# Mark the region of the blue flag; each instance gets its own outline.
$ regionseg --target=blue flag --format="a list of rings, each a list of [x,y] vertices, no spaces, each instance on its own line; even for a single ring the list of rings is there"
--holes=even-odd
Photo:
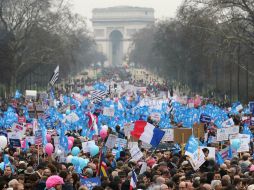
[[[233,154],[231,146],[229,146],[228,153],[228,159],[232,159],[233,158]]]
[[[219,152],[217,152],[216,155],[216,161],[218,165],[220,165],[224,163],[224,160]]]
[[[83,178],[81,175],[80,180],[81,184],[85,186],[90,190],[94,189],[93,188],[93,187],[98,186],[102,185],[101,184],[101,181],[99,177],[91,178]]]

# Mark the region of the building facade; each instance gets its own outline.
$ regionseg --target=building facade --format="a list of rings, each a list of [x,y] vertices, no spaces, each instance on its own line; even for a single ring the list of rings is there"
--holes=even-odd
[[[117,66],[121,66],[128,58],[128,54],[130,50],[132,43],[132,38],[135,33],[141,29],[150,25],[154,24],[155,20],[154,15],[154,9],[150,8],[133,7],[125,6],[120,6],[116,7],[111,7],[107,8],[93,9],[93,15],[91,20],[93,27],[94,37],[96,41],[98,49],[101,52],[107,57],[107,65]]]

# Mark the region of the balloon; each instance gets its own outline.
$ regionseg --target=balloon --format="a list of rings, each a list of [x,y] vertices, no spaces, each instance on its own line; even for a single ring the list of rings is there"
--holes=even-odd
[[[46,134],[46,139],[49,144],[51,140],[51,135],[50,134]]]
[[[74,137],[70,136],[69,135],[68,140],[71,140],[73,144],[74,142]]]
[[[69,115],[71,111],[68,109],[66,111],[66,115]]]
[[[81,169],[81,170],[85,167],[86,167],[89,161],[90,160],[86,159],[80,157],[79,160],[79,165]]]
[[[56,155],[59,156],[63,153],[62,152],[59,148],[56,152]]]
[[[108,133],[106,129],[101,129],[100,133],[100,137],[103,139],[105,139],[107,137]]]
[[[240,148],[240,140],[238,139],[233,139],[231,142],[231,147],[236,150]]]
[[[1,162],[0,164],[0,168],[3,172],[4,170],[4,166],[5,166],[4,162]]]
[[[99,147],[98,146],[94,144],[94,145],[91,146],[89,150],[91,156],[94,156],[98,154],[99,152]]]
[[[70,151],[73,146],[73,142],[70,140],[68,140],[68,151],[69,149]]]
[[[71,162],[73,165],[77,166],[79,163],[79,158],[77,156],[73,156]]]
[[[103,125],[102,128],[103,129],[108,130],[108,126],[107,125]]]
[[[70,156],[67,156],[66,161],[67,163],[71,163],[72,161],[73,156],[72,155],[68,155]]]
[[[73,147],[71,152],[73,156],[77,156],[80,152],[80,151],[79,147]]]
[[[47,143],[45,147],[45,151],[50,157],[52,155],[54,148],[52,144],[51,143]]]
[[[7,138],[4,136],[0,136],[0,148],[3,149],[6,147],[7,143]]]

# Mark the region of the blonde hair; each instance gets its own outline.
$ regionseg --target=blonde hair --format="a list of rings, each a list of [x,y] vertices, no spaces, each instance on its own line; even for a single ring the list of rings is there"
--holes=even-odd
[[[87,190],[89,189],[85,186],[80,186],[78,190]]]

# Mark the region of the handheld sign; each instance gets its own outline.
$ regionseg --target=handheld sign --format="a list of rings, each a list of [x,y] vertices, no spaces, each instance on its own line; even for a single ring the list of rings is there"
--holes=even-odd
[[[35,131],[35,144],[38,145],[42,144],[42,130],[39,130]]]

